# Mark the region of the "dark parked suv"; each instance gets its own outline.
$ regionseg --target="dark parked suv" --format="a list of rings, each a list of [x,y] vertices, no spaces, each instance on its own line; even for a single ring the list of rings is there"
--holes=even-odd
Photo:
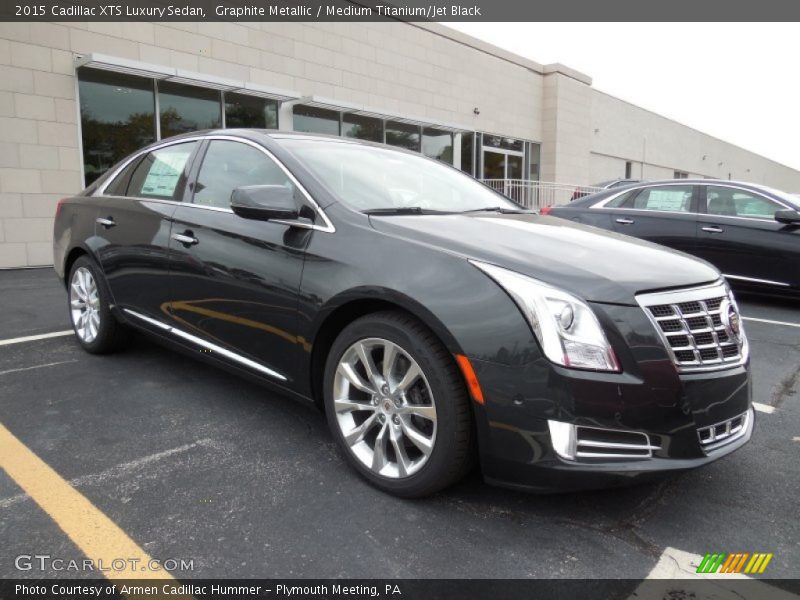
[[[196,133],[161,141],[128,157],[82,193],[59,203],[55,225],[54,264],[65,283],[77,341],[89,352],[102,353],[122,347],[132,328],[152,335],[209,362],[252,377],[325,410],[334,437],[355,469],[379,488],[406,497],[430,494],[461,478],[476,456],[487,481],[530,490],[569,490],[624,484],[707,464],[747,443],[753,427],[747,342],[732,294],[714,267],[656,245],[526,211],[457,170],[411,152],[337,138],[251,130],[225,130]]]

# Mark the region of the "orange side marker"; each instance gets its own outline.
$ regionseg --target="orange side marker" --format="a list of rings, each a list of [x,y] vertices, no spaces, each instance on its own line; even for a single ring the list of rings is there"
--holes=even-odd
[[[478,380],[473,368],[467,356],[458,354],[455,357],[465,379],[469,390],[475,402],[482,405],[485,403],[484,397]]]

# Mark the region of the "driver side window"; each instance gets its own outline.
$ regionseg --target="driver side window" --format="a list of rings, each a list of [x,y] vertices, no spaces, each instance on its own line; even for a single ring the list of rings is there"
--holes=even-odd
[[[773,219],[776,211],[783,209],[783,206],[765,197],[737,189],[720,186],[707,186],[707,212],[714,215],[743,217],[765,219]]]
[[[238,187],[256,185],[281,185],[291,189],[297,198],[297,188],[282,169],[268,156],[256,148],[244,143],[226,140],[212,140],[206,153],[195,184],[193,202],[195,204],[220,208],[229,208],[231,195],[234,189]]]

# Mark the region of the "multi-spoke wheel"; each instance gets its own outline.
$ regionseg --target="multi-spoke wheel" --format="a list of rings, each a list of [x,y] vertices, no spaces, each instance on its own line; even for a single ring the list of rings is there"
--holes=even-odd
[[[345,441],[358,459],[375,473],[388,477],[405,477],[413,474],[425,464],[434,446],[436,434],[436,407],[432,391],[417,362],[397,344],[384,339],[370,338],[354,342],[339,360],[334,380],[333,402],[337,421]]]
[[[82,256],[75,261],[69,275],[68,292],[70,317],[76,337],[83,348],[92,353],[103,353],[112,351],[123,345],[127,340],[127,332],[111,313],[106,290],[100,269],[88,256]]]
[[[428,494],[444,487],[462,475],[469,464],[470,427],[468,406],[463,383],[450,355],[433,334],[419,322],[401,313],[383,312],[361,318],[345,328],[334,343],[326,365],[325,390],[326,408],[332,430],[351,461],[370,481],[392,493],[408,497]]]
[[[74,270],[69,290],[70,310],[72,321],[76,334],[83,342],[90,343],[94,341],[99,330],[100,322],[100,308],[99,291],[95,280],[91,272],[85,267],[80,267]]]

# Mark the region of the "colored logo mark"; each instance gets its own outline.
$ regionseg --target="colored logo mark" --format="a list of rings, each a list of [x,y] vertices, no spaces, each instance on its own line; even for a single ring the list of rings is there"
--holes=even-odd
[[[773,557],[773,553],[735,553],[731,554],[719,553],[706,554],[697,569],[696,573],[733,573],[756,574],[764,573],[767,566]]]

